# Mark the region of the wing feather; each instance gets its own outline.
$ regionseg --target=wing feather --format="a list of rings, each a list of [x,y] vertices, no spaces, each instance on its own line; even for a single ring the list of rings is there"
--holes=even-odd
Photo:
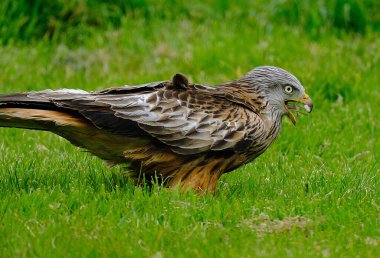
[[[32,98],[37,96],[53,103],[59,107],[75,110],[80,113],[98,127],[120,134],[135,135],[143,136],[143,134],[135,132],[139,130],[169,146],[175,152],[181,154],[195,154],[207,151],[213,151],[232,150],[237,152],[242,151],[256,140],[251,136],[259,137],[264,129],[263,122],[255,112],[229,99],[223,98],[216,88],[197,85],[188,85],[187,89],[171,89],[165,88],[165,81],[132,87],[118,87],[99,92],[87,93],[88,92],[50,91],[32,93],[28,96]]]

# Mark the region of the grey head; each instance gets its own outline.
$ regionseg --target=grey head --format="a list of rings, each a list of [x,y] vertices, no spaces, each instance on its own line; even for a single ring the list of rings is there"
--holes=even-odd
[[[313,108],[313,103],[309,96],[305,93],[305,89],[297,78],[289,72],[280,68],[272,66],[261,66],[252,70],[241,79],[250,84],[256,91],[264,94],[272,111],[276,112],[280,112],[281,115],[287,115],[295,125],[296,121],[294,115],[289,111],[293,109],[298,110],[297,103],[301,103],[307,112],[311,112]]]

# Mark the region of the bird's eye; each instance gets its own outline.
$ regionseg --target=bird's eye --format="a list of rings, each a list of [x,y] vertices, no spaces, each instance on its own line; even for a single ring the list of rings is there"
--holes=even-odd
[[[285,93],[290,94],[293,92],[293,87],[289,85],[286,85],[284,88]]]

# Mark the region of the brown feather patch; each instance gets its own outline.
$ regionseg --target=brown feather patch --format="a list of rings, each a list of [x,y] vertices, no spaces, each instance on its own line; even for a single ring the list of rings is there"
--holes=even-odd
[[[12,124],[13,127],[18,125],[22,128],[39,129],[47,130],[49,126],[49,122],[59,126],[64,126],[85,127],[90,126],[88,122],[82,118],[66,113],[58,111],[44,110],[35,109],[19,108],[0,108],[0,126],[7,126],[7,124]],[[30,122],[33,121],[33,123]]]

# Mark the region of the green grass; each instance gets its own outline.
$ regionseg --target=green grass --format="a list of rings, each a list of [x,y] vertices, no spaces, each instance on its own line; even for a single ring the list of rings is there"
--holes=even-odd
[[[0,128],[0,257],[214,257],[294,256],[299,257],[376,257],[380,252],[380,75],[380,37],[378,32],[370,29],[364,34],[328,29],[315,33],[304,28],[304,24],[283,26],[269,20],[239,18],[240,24],[231,16],[200,21],[192,18],[173,19],[168,16],[146,19],[136,14],[133,19],[129,16],[122,17],[120,28],[96,29],[79,44],[71,45],[60,39],[50,40],[46,38],[28,44],[16,41],[0,47],[0,93],[6,93],[53,88],[79,88],[93,91],[115,85],[134,84],[167,79],[177,72],[187,74],[191,81],[212,84],[236,78],[258,65],[276,65],[291,71],[301,80],[316,105],[311,116],[297,118],[299,122],[296,128],[286,119],[280,137],[271,148],[254,162],[222,177],[217,195],[204,197],[155,187],[152,191],[132,186],[125,178],[125,172],[119,167],[109,169],[98,159],[76,148],[57,136],[48,133],[15,129]]]
[[[1,0],[0,5],[0,43],[5,44],[15,42],[31,42],[42,38],[57,42],[64,42],[72,46],[83,42],[94,35],[94,30],[101,29],[122,28],[123,16],[132,19],[141,19],[151,22],[161,19],[171,22],[189,19],[198,24],[207,23],[212,20],[222,23],[229,19],[239,22],[252,24],[258,22],[263,25],[281,25],[286,24],[299,27],[312,36],[317,37],[327,30],[331,30],[364,34],[368,31],[380,31],[380,18],[379,14],[380,2],[376,0],[368,0],[364,1],[356,0],[279,0],[275,1],[257,0],[253,1],[247,0],[236,0],[232,2],[228,0],[194,0],[190,1],[164,0],[60,0],[53,1],[37,0],[32,1],[26,0]]]

